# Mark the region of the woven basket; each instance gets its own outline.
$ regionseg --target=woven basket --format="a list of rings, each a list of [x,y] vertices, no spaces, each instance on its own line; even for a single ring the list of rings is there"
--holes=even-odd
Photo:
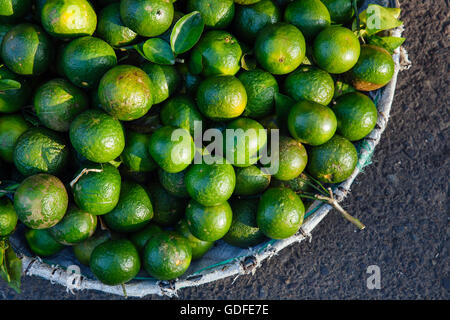
[[[127,296],[140,297],[152,294],[172,296],[177,295],[177,290],[187,287],[196,286],[228,277],[237,277],[241,275],[255,272],[262,261],[275,255],[288,246],[305,240],[333,207],[316,200],[307,211],[305,221],[299,233],[287,239],[281,240],[270,240],[265,243],[249,249],[242,249],[230,246],[221,241],[201,259],[192,263],[187,273],[175,281],[159,281],[149,277],[145,274],[140,275],[124,286],[108,286],[103,284],[96,279],[87,267],[79,265],[70,248],[64,249],[55,259],[45,260],[33,256],[26,246],[23,235],[23,230],[19,229],[11,240],[13,246],[19,254],[22,260],[24,274],[29,276],[34,275],[64,286],[70,291],[75,290],[96,290],[119,295],[124,295],[124,287]],[[400,48],[395,52],[393,57],[396,65],[394,77],[387,86],[371,94],[378,110],[378,121],[375,128],[368,137],[356,144],[359,160],[356,169],[348,179],[334,188],[334,196],[340,201],[346,197],[354,180],[364,167],[371,163],[370,159],[388,122],[399,70],[407,69],[410,63],[404,49]],[[399,7],[398,1],[392,0],[372,0],[365,3],[377,3],[385,6]],[[392,31],[392,36],[401,36],[403,28],[401,27]]]

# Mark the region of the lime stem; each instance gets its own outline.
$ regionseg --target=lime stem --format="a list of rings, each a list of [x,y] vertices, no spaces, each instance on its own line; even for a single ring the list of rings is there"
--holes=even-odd
[[[70,183],[70,187],[73,188],[74,186],[84,174],[88,174],[90,172],[101,172],[104,170],[100,169],[90,169],[84,168]]]

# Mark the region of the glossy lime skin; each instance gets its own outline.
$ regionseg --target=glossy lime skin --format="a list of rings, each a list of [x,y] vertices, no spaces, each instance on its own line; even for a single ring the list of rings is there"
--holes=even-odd
[[[152,133],[148,146],[150,154],[156,163],[164,170],[171,173],[177,173],[187,168],[194,158],[195,150],[194,142],[188,131],[184,129],[169,126],[165,126]]]
[[[258,227],[256,219],[258,207],[258,199],[250,199],[240,200],[236,199],[231,201],[231,205],[233,213],[232,223],[230,228],[226,235],[222,238],[225,242],[233,246],[244,248],[248,248],[256,245],[267,239]]]
[[[42,28],[36,25],[28,23],[23,23],[15,26],[6,33],[1,44],[1,57],[5,65],[12,71],[21,75],[39,75],[46,72],[52,60],[54,52],[53,44]]]
[[[75,150],[87,159],[94,162],[103,163],[113,160],[121,154],[125,146],[125,140],[123,128],[120,122],[109,115],[98,109],[90,109],[78,115],[72,123],[69,130],[71,143]]]
[[[196,105],[194,101],[189,96],[185,95],[178,95],[168,100],[163,106],[161,110],[160,115],[161,122],[165,125],[173,126],[182,128],[188,130],[193,137],[194,135],[195,121],[202,122],[203,118]]]
[[[274,177],[279,180],[287,181],[295,178],[302,173],[305,168],[307,164],[308,158],[306,150],[304,146],[299,142],[289,137],[281,136],[279,142],[278,170]]]
[[[331,24],[330,14],[326,6],[319,0],[297,0],[288,4],[284,14],[284,19],[285,21],[294,25],[299,28],[307,40],[312,40],[318,33]]]
[[[12,233],[15,229],[17,224],[18,218],[13,205],[11,201],[6,197],[2,197],[0,200],[0,237],[6,236]]]
[[[90,258],[90,269],[101,282],[108,285],[117,285],[125,283],[133,279],[139,272],[141,265],[138,251],[131,241],[124,239],[120,239],[116,240],[109,240],[99,245],[94,249]]]
[[[74,40],[67,44],[63,51],[62,56],[61,63],[64,74],[72,83],[79,87],[92,89],[96,87],[104,74],[111,68],[117,64],[117,58],[113,48],[106,42],[98,38],[86,36]]]
[[[136,247],[140,253],[143,253],[145,246],[150,239],[157,234],[163,232],[163,229],[159,226],[153,223],[150,223],[147,225],[142,229],[132,234],[131,233],[130,239]]]
[[[153,218],[153,207],[150,199],[145,189],[140,185],[135,183],[124,181],[122,183],[119,201],[115,208],[104,216],[106,224],[113,230],[119,232],[134,232],[144,227]]]
[[[109,231],[98,230],[93,236],[89,238],[84,241],[73,246],[73,252],[78,261],[85,265],[89,266],[91,256],[94,249],[99,245],[111,239],[111,235]]]
[[[109,212],[115,208],[119,200],[121,185],[121,177],[117,168],[110,164],[106,164],[88,166],[85,168],[90,169],[101,170],[101,172],[90,171],[82,175],[72,188],[73,196],[76,204],[83,210],[95,215],[103,215]]]
[[[32,229],[44,229],[49,228],[55,225],[62,219],[66,212],[68,205],[68,195],[62,182],[57,177],[47,174],[38,174],[27,178],[21,183],[14,196],[14,207],[20,221],[28,227]]]
[[[134,42],[138,35],[134,31],[127,27],[125,25],[122,21],[120,15],[120,3],[113,3],[101,10],[98,18],[97,35],[104,40],[109,44],[114,47],[118,47],[125,46]]]
[[[147,74],[139,68],[129,65],[118,65],[105,73],[100,81],[98,91],[99,100],[102,107],[107,113],[120,120],[125,121],[135,120],[145,115],[150,109],[153,103],[153,97],[152,93],[153,89],[151,81]]]
[[[158,174],[159,180],[162,186],[170,193],[178,197],[185,198],[189,197],[185,183],[185,176],[189,168],[184,170],[177,173],[170,173],[162,169],[158,169]]]
[[[88,108],[89,101],[86,93],[73,85],[68,81],[64,79],[53,79],[38,88],[34,96],[34,106],[39,119],[47,128],[61,132],[65,132],[69,130],[70,124],[76,116]]]
[[[188,62],[189,70],[193,75],[201,74],[206,77],[217,75],[234,75],[239,71],[242,54],[242,50],[236,38],[228,32],[220,30],[213,30],[204,34],[194,48],[190,51],[191,53],[190,58]]]
[[[305,56],[306,50],[306,46],[304,37],[300,30],[293,25],[285,23],[275,23],[267,26],[258,33],[255,44],[254,50],[256,58],[259,63],[264,69],[273,74],[280,75],[289,73],[296,69],[302,62]]]
[[[25,132],[29,129],[30,125],[24,119],[20,114],[8,114],[6,115],[0,116],[0,158],[9,163],[13,163],[13,154],[16,143],[19,137]]]
[[[377,110],[375,105],[369,97],[359,92],[345,94],[338,98],[335,105],[332,107],[337,119],[337,133],[351,141],[356,141],[362,139],[374,129],[377,121]]]
[[[189,230],[198,239],[205,241],[215,241],[220,239],[229,231],[232,221],[232,210],[228,202],[225,201],[218,205],[212,206],[205,206],[192,199],[186,209],[186,218]]]
[[[171,0],[122,0],[120,3],[120,16],[125,25],[132,30],[142,36],[147,37],[154,37],[163,34],[171,25],[174,14],[174,8]]]
[[[183,216],[185,211],[186,206],[186,202],[184,198],[177,197],[171,194],[166,190],[157,182],[153,182],[148,186],[149,195],[153,205],[154,216],[152,221],[162,226],[172,226],[176,224]]]
[[[281,16],[280,9],[270,0],[263,0],[251,5],[241,6],[237,6],[235,16],[233,23],[235,34],[239,35],[239,38],[251,43],[256,39],[257,33],[267,25],[276,23],[281,20]]]
[[[395,64],[391,55],[385,49],[371,45],[361,45],[361,54],[355,66],[350,72],[350,76],[352,79],[352,84],[357,90],[364,91],[370,91],[378,89],[389,83],[393,76],[395,71]]]
[[[224,152],[228,161],[237,167],[247,167],[257,162],[260,157],[259,150],[265,146],[267,142],[267,133],[263,126],[258,122],[249,118],[241,117],[234,120],[227,124],[224,136]]]
[[[148,146],[150,139],[150,135],[129,131],[126,134],[126,141],[125,148],[121,155],[121,159],[123,163],[130,171],[139,172],[149,172],[158,167],[155,162],[151,157],[148,151]]]
[[[232,165],[227,163],[217,163],[209,164],[204,163],[200,164],[195,164],[190,167],[185,177],[185,182],[188,193],[191,197],[204,206],[217,206],[230,198],[234,190],[236,182],[236,176]]]
[[[60,172],[64,169],[68,162],[69,150],[68,146],[64,138],[58,134],[45,128],[37,127],[33,127],[21,135],[18,139],[14,148],[13,157],[14,163],[16,167],[23,175],[27,176],[42,172],[44,173],[55,174]]]
[[[287,188],[269,188],[262,196],[258,205],[257,218],[257,224],[262,232],[268,237],[274,239],[283,239],[288,238],[296,233],[300,228],[303,222],[305,210],[302,200],[297,195],[295,192]]]
[[[97,217],[93,215],[74,206],[71,206],[68,210],[62,220],[57,224],[49,229],[51,236],[58,242],[64,245],[74,245],[83,241],[87,239],[93,235],[96,229],[97,225]]]
[[[236,184],[235,189],[233,195],[254,195],[259,193],[265,190],[269,186],[271,179],[271,175],[263,172],[261,169],[254,165],[242,168],[236,168]]]
[[[247,95],[247,105],[242,116],[253,118],[260,118],[268,115],[274,110],[274,99],[275,95],[279,90],[278,84],[275,78],[268,72],[262,70],[256,69],[255,70],[245,71],[239,74],[238,78],[245,87]]]
[[[189,266],[192,259],[192,250],[187,239],[173,232],[162,232],[150,239],[145,247],[143,257],[143,264],[146,271],[152,276],[160,280],[170,280],[175,279],[185,273]]]
[[[213,247],[215,241],[204,241],[199,239],[192,235],[191,231],[189,229],[186,219],[182,219],[177,223],[176,227],[176,231],[182,236],[187,239],[190,246],[192,250],[192,260],[200,259],[203,256]]]
[[[21,88],[12,90],[0,91],[0,113],[12,113],[17,111],[26,104],[29,98],[31,93],[31,89],[27,81],[23,79],[16,74],[10,71],[5,65],[0,66],[0,75],[1,79],[8,79],[17,81],[21,83]]]
[[[37,230],[33,229],[27,229],[25,232],[25,238],[32,252],[39,256],[44,257],[53,255],[61,251],[65,246],[54,240],[50,233],[48,229]]]
[[[307,167],[307,171],[316,179],[324,183],[339,183],[347,179],[353,172],[356,166],[358,159],[357,151],[353,144],[345,138],[338,135],[335,135],[331,140],[319,146],[311,148],[308,153],[309,157],[309,161]]]
[[[235,12],[235,5],[233,0],[188,0],[187,4],[187,8],[188,12],[199,11],[203,19],[206,26],[210,28],[223,29],[229,26],[233,19]]]
[[[82,36],[90,36],[95,32],[97,25],[97,16],[91,4],[86,0],[47,0],[41,10],[41,22],[45,30],[52,36],[62,38],[76,38]]]
[[[358,39],[350,29],[338,26],[330,26],[321,31],[314,40],[313,49],[313,53],[315,60],[319,67],[332,74],[340,74],[348,71],[354,67],[358,60],[360,53],[360,44]]]
[[[178,88],[180,84],[181,78],[176,69],[175,66],[158,65],[150,62],[146,62],[141,65],[142,70],[147,73],[153,85],[153,99],[154,104],[158,104],[164,101],[174,94]]]
[[[340,24],[344,24],[350,21],[354,15],[354,11],[352,6],[352,2],[347,0],[321,0],[322,2],[327,8],[330,14],[331,20],[335,23]]]
[[[312,101],[327,106],[331,101],[334,94],[334,81],[328,72],[321,69],[309,66],[302,66],[290,74],[288,76],[285,80],[284,87],[287,94],[297,101],[304,100]]]
[[[244,111],[247,104],[247,94],[244,86],[241,81],[233,76],[214,76],[204,80],[200,85],[197,91],[196,98],[198,107],[202,114],[212,120],[219,121],[235,118],[241,115]]]
[[[8,22],[13,22],[19,18],[23,17],[25,15],[29,12],[31,8],[32,2],[31,0],[4,0],[0,2],[0,20],[5,20]]]
[[[291,135],[299,142],[315,146],[322,144],[331,139],[335,132],[337,127],[337,122],[336,117],[332,110],[327,107],[314,102],[303,100],[295,104],[291,109],[288,116],[288,128]]]

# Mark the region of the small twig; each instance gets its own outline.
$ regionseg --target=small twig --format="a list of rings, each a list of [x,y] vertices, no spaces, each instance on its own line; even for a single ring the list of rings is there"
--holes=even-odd
[[[106,231],[104,230],[109,230],[108,228],[101,217],[102,216],[98,216],[98,222],[99,220],[101,230]]]
[[[123,292],[125,298],[128,298],[127,292],[126,291],[125,284],[121,284]]]
[[[100,172],[104,171],[101,169],[90,169],[84,168],[80,173],[80,174],[75,177],[70,183],[70,187],[73,188],[74,186],[84,174],[86,174],[90,172]]]

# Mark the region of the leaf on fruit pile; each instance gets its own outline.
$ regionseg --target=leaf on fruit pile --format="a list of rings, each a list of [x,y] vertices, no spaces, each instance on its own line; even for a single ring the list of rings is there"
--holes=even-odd
[[[373,35],[381,31],[393,29],[400,26],[404,23],[398,19],[400,15],[401,9],[397,8],[386,8],[379,5],[374,4],[370,4],[367,9],[362,12],[359,16],[361,29],[364,29],[366,34],[369,36]],[[354,22],[353,30],[357,29]]]
[[[169,44],[165,41],[161,39],[157,38],[152,38],[142,43],[134,45],[134,47],[141,56],[150,61],[157,64],[164,65],[175,65],[175,57],[173,52]]]
[[[13,249],[9,244],[7,240],[0,241],[0,256],[2,256],[2,262],[0,266],[0,275],[3,280],[7,282],[8,285],[18,293],[20,293],[21,280],[22,268],[22,262],[17,256]]]
[[[189,51],[199,40],[203,32],[205,24],[199,11],[194,11],[184,16],[179,20],[177,22],[173,28],[170,38],[170,44],[172,49],[174,53],[179,54]]]
[[[374,36],[376,35],[369,37],[369,44],[384,48],[385,49],[391,54],[393,54],[395,50],[396,49],[402,45],[406,39],[401,37],[394,37],[388,36],[384,37]]]

